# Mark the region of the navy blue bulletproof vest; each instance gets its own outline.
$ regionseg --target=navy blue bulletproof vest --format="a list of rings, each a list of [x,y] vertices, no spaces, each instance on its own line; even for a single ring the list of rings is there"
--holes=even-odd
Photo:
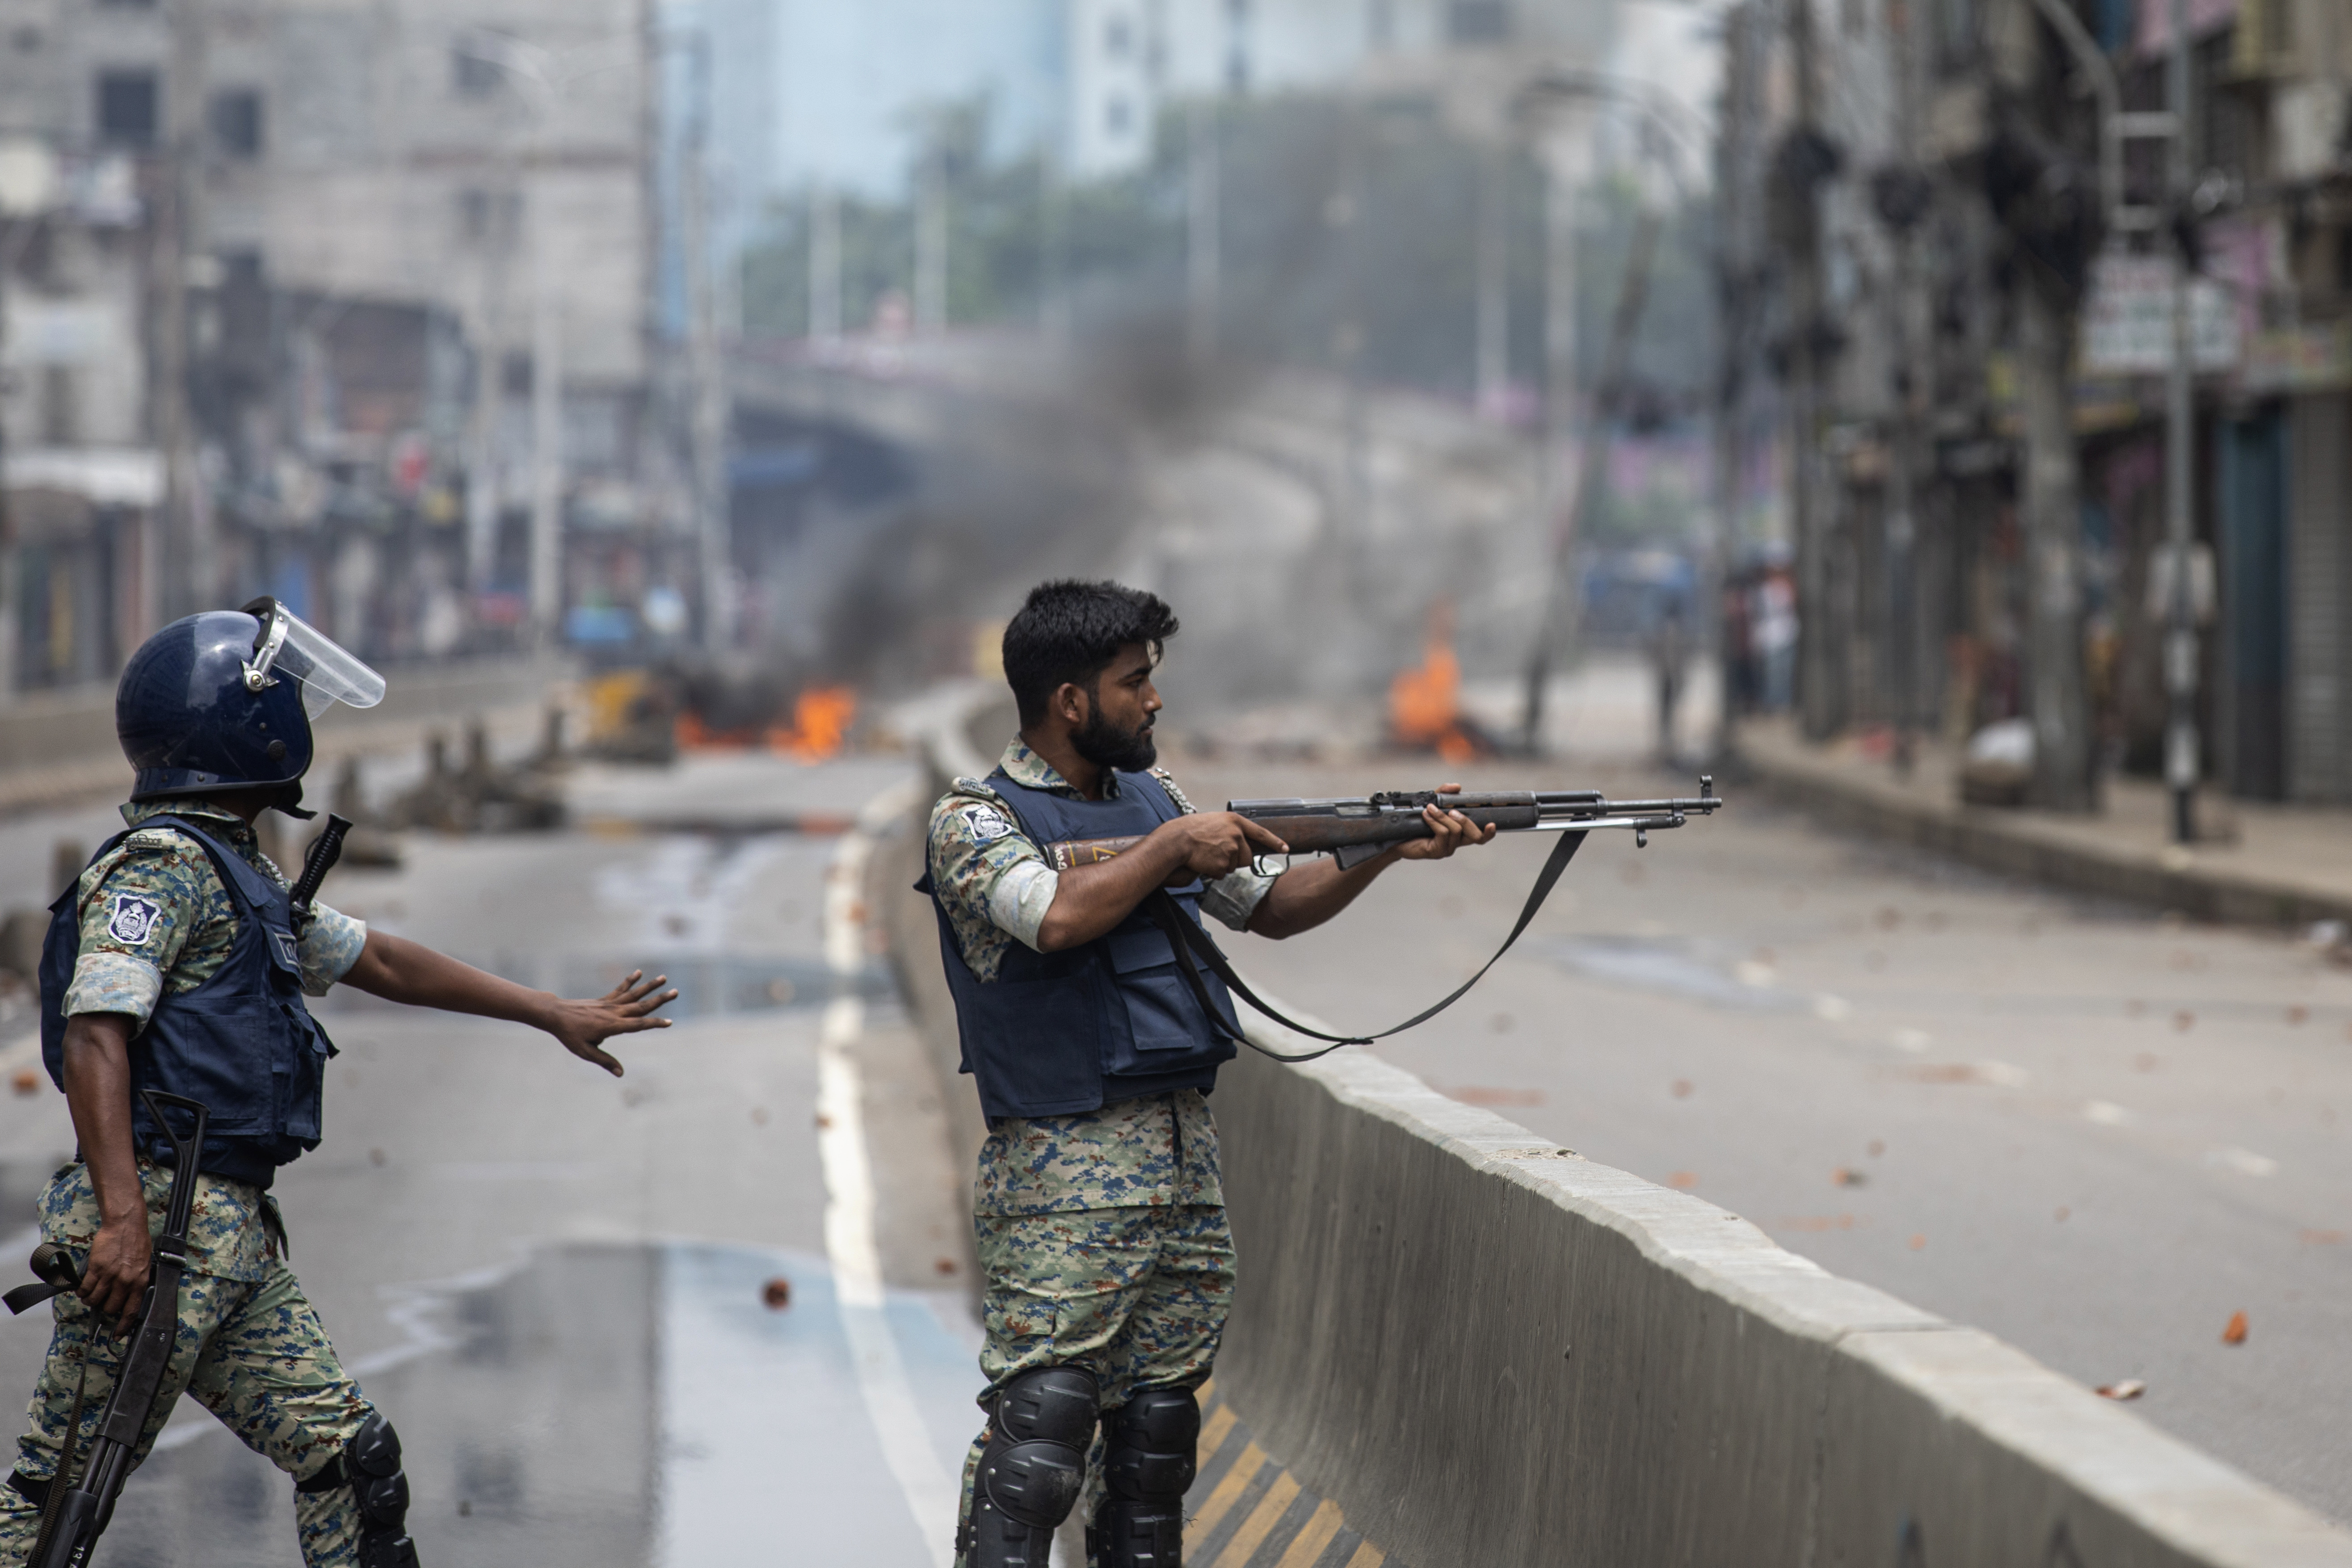
[[[209,1110],[208,1133],[199,1158],[201,1170],[268,1187],[278,1167],[319,1146],[324,1065],[336,1049],[306,1008],[289,892],[194,823],[175,816],[157,816],[131,831],[167,827],[187,834],[205,848],[239,912],[230,955],[215,974],[181,994],[162,994],[146,1026],[129,1044],[133,1126],[139,1148],[159,1163],[171,1163],[171,1146],[157,1129],[137,1090],[151,1089],[197,1100]],[[74,972],[79,943],[79,879],[54,902],[39,969],[44,1061],[54,1082],[63,1089],[64,997]],[[99,858],[117,847],[129,832],[108,840]]]
[[[1229,1038],[1213,1026],[1178,970],[1169,936],[1139,909],[1108,934],[1083,946],[1046,954],[1013,941],[994,980],[983,984],[966,963],[950,921],[939,904],[928,869],[917,890],[932,893],[945,971],[957,1008],[964,1071],[973,1075],[988,1119],[1088,1112],[1117,1100],[1183,1089],[1212,1089],[1218,1067],[1237,1054]],[[1149,773],[1118,772],[1116,796],[1092,802],[1016,784],[999,769],[985,781],[1012,808],[1024,832],[1040,846],[1061,841],[1144,835],[1180,814],[1167,794]],[[1223,984],[1203,969],[1201,973],[1230,1035],[1239,1034]],[[1198,926],[1202,881],[1169,889],[1185,917]]]

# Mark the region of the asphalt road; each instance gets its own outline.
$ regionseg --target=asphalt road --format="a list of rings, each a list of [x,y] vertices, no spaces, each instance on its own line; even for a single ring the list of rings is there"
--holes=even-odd
[[[1720,1203],[1829,1268],[1997,1334],[2088,1385],[2145,1381],[2135,1412],[2342,1521],[2352,1516],[2352,976],[2289,936],[2200,927],[2079,901],[1832,834],[1749,798],[1641,850],[1622,833],[1590,839],[1541,918],[1476,992],[1449,1013],[1378,1050],[1460,1100],[1490,1107],[1588,1156]],[[1418,1010],[1469,974],[1507,931],[1550,839],[1529,834],[1433,866],[1399,866],[1334,924],[1282,944],[1244,937],[1228,943],[1237,963],[1284,998],[1348,1029],[1381,1028]],[[1433,760],[1331,767],[1210,761],[1166,757],[1195,802],[1427,786]],[[1695,782],[1619,766],[1538,775],[1521,765],[1469,769],[1471,787],[1603,786],[1613,792],[1689,794]],[[2249,1325],[2242,1344],[2222,1342],[2237,1312]]]
[[[465,839],[411,835],[400,871],[338,870],[325,895],[341,909],[532,984],[589,993],[635,964],[673,973],[685,991],[678,1026],[615,1047],[630,1069],[617,1083],[528,1030],[335,995],[320,1010],[342,1053],[330,1068],[326,1145],[280,1175],[294,1264],[346,1361],[404,1433],[415,1499],[410,1521],[425,1561],[489,1565],[829,1561],[913,1567],[943,1563],[953,1478],[979,1416],[958,1196],[929,1073],[831,868],[854,814],[912,771],[891,759],[809,768],[766,757],[711,757],[667,772],[585,769],[573,782],[580,831]],[[289,1486],[184,1401],[99,1552],[101,1564],[296,1564]],[[21,1270],[32,1195],[73,1143],[63,1102],[44,1079],[0,1095],[0,1274]],[[102,808],[19,819],[0,827],[0,873],[33,904],[57,837],[95,844],[113,820]],[[47,1339],[47,1310],[0,1325],[0,1396],[19,1410]],[[22,1042],[5,1047],[8,1080],[34,1060]]]

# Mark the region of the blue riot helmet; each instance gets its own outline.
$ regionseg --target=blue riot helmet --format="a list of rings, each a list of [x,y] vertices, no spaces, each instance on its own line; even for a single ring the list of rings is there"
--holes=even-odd
[[[175,621],[152,636],[131,656],[119,682],[116,707],[118,738],[135,772],[133,801],[252,788],[277,789],[280,808],[299,812],[301,779],[314,758],[310,721],[336,701],[364,709],[383,700],[386,685],[380,675],[272,598],[263,597],[235,612],[206,612]]]

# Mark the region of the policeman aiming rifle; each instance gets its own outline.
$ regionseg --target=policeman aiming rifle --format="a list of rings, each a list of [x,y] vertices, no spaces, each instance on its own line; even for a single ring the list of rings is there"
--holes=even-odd
[[[312,721],[336,702],[369,708],[384,696],[383,678],[274,600],[173,622],[134,652],[117,688],[117,731],[134,773],[125,826],[56,901],[40,965],[44,1064],[67,1099],[80,1148],[42,1194],[35,1285],[9,1293],[12,1310],[52,1299],[55,1327],[13,1473],[0,1491],[0,1568],[85,1564],[128,1474],[145,1458],[179,1394],[187,1392],[293,1479],[300,1546],[308,1568],[415,1568],[418,1554],[405,1529],[408,1491],[397,1434],[344,1369],[286,1259],[285,1227],[270,1187],[278,1170],[320,1144],[324,1067],[336,1049],[306,1005],[339,982],[393,1001],[529,1024],[617,1077],[623,1065],[599,1047],[613,1037],[665,1026],[666,978],[634,974],[603,997],[571,1001],[525,988],[364,924],[315,900],[348,824],[331,818],[292,889],[259,848],[252,824],[268,808],[305,820],[301,782],[313,759]]]
[[[1524,931],[1591,830],[1665,830],[1721,805],[1706,780],[1697,798],[1613,803],[1592,792],[1472,795],[1455,787],[1352,800],[1235,802],[1223,813],[1197,813],[1156,760],[1154,668],[1178,618],[1158,596],[1109,583],[1058,582],[1035,588],[1004,632],[1003,666],[1020,710],[1020,731],[986,779],[961,779],[932,809],[922,890],[931,894],[963,1055],[989,1125],[974,1187],[976,1250],[984,1274],[983,1427],[968,1455],[955,1547],[961,1568],[1045,1568],[1054,1531],[1080,1508],[1093,1568],[1176,1568],[1201,1418],[1195,1391],[1210,1373],[1232,1298],[1234,1261],[1207,1096],[1243,1037],[1234,996],[1297,1028],[1250,992],[1207,934],[1202,917],[1277,941],[1328,921],[1394,863],[1441,859],[1507,829],[1560,831],[1504,949]],[[1473,981],[1396,1028],[1412,1027],[1465,994]],[[1334,1046],[1372,1038],[1302,1030]],[[1293,867],[1288,855],[1329,854]]]

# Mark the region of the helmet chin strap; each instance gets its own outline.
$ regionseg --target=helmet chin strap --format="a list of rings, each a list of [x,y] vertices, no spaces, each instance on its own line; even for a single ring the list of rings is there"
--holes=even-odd
[[[265,809],[275,809],[286,816],[300,821],[309,821],[317,818],[318,812],[301,807],[302,784],[298,780],[281,786],[273,795]]]

